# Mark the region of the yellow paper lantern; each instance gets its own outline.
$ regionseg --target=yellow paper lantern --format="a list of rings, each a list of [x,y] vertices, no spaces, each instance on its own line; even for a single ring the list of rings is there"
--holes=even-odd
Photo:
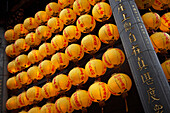
[[[27,112],[23,110],[18,113],[27,113]]]
[[[47,14],[51,17],[57,17],[59,14],[61,10],[60,5],[55,2],[52,2],[47,5],[46,6],[45,10]]]
[[[170,35],[166,33],[162,32],[157,32],[153,34],[150,36],[150,37],[152,44],[156,52],[161,52],[163,50],[169,50],[170,48]]]
[[[73,4],[75,0],[58,0],[58,3],[62,9],[65,8],[69,7],[72,8],[73,6]]]
[[[52,83],[50,82],[48,83],[46,83],[42,88],[41,93],[42,91],[42,96],[45,98],[49,98],[55,96],[57,96],[59,94]]]
[[[15,109],[19,108],[19,105],[17,103],[17,96],[13,96],[7,100],[6,104],[6,108],[9,110]]]
[[[135,0],[136,4],[137,5],[139,9],[146,9],[152,6],[153,5],[155,0]]]
[[[40,72],[39,68],[37,66],[33,66],[31,67],[27,70],[27,74],[30,79],[33,80],[40,80],[44,77]]]
[[[106,0],[88,0],[90,4],[94,6],[96,4],[99,2],[104,2]]]
[[[36,37],[35,33],[31,32],[32,33],[27,34],[25,38],[25,41],[29,46],[34,47],[38,46],[41,42],[41,40],[37,37]]]
[[[38,23],[36,23],[35,18],[31,17],[25,19],[23,24],[25,28],[29,31],[33,31],[38,27]]]
[[[16,81],[21,84],[24,85],[28,84],[28,83],[30,79],[27,74],[27,72],[23,71],[19,73],[18,73],[16,77]]]
[[[110,48],[103,54],[102,59],[103,63],[107,66],[105,67],[112,68],[116,68],[123,64],[125,60],[125,56],[122,50],[121,50],[117,48]]]
[[[76,61],[81,60],[83,58],[84,54],[83,48],[79,45],[77,44],[73,44],[69,45],[65,50],[65,53],[69,59],[69,60]]]
[[[42,57],[46,57],[51,55],[55,53],[55,51],[52,45],[50,44],[52,43],[43,43],[39,48],[39,52]]]
[[[164,10],[169,8],[170,6],[170,1],[168,0],[154,0],[154,4],[153,2],[152,7],[156,10]]]
[[[49,75],[53,75],[54,74],[56,70],[55,67],[50,60],[45,60],[41,62],[38,66],[39,69],[41,74],[45,76]]]
[[[30,48],[30,47],[25,41],[25,39],[21,38],[19,39],[17,39],[14,44],[15,44],[16,49],[18,49],[18,51],[23,52],[25,52],[29,50]]]
[[[86,73],[88,76],[93,78],[98,77],[105,74],[105,73],[107,69],[103,62],[99,59],[92,59],[88,62],[87,63],[85,66],[85,69]]]
[[[73,110],[72,106],[70,102],[70,98],[68,97],[60,97],[60,98],[56,100],[55,105],[55,107],[57,111],[57,113],[72,113],[73,111]]]
[[[95,29],[96,23],[96,22],[94,18],[93,17],[93,16],[86,14],[81,16],[77,19],[77,20],[76,24],[78,29],[83,33],[91,33],[89,32],[93,31],[94,27]]]
[[[77,15],[81,15],[86,14],[90,12],[91,6],[89,2],[87,1],[89,0],[75,0],[75,2],[73,4],[73,10]]]
[[[28,97],[26,96],[26,92],[23,92],[17,96],[17,104],[22,107],[22,106],[26,106],[29,105],[30,102]]]
[[[44,58],[40,53],[39,50],[33,50],[29,52],[28,55],[28,59],[31,63],[32,64],[36,63],[40,61]]]
[[[57,91],[66,91],[70,90],[70,89],[72,85],[70,80],[68,76],[64,74],[60,74],[56,76],[55,76],[52,81],[52,82],[54,86]]]
[[[8,73],[9,72],[13,74],[21,70],[21,68],[15,61],[14,59],[13,61],[9,62],[7,66]]]
[[[170,60],[167,60],[161,64],[163,70],[168,81],[169,83],[170,81]]]
[[[101,42],[99,38],[95,35],[87,35],[84,37],[83,38],[81,41],[81,45],[84,50],[84,52],[88,53],[89,54],[93,54],[97,52],[100,48],[101,46]]]
[[[22,38],[26,36],[27,35],[29,31],[26,29],[25,28],[23,24],[18,24],[14,26],[14,31],[18,37]]]
[[[41,107],[40,113],[57,113],[56,109],[55,108],[55,104],[53,103],[49,103],[45,104],[45,105]]]
[[[106,83],[102,82],[96,82],[94,83],[90,86],[88,90],[89,96],[90,97],[92,101],[96,102],[105,101],[109,99],[111,95],[110,90],[109,92],[108,85]]]
[[[59,52],[55,54],[51,57],[51,61],[53,65],[54,65],[57,70],[61,70],[65,68],[69,65],[69,59],[68,59],[66,54]]]
[[[81,31],[76,27],[78,26],[70,25],[66,27],[63,31],[63,36],[67,38],[69,42],[75,42],[80,39],[81,35]]]
[[[53,17],[49,19],[47,23],[48,28],[50,29],[52,33],[58,33],[62,31],[64,27],[64,24],[61,19],[56,17]]]
[[[86,73],[84,68],[76,67],[74,68],[69,72],[68,76],[71,81],[72,84],[74,85],[85,84],[86,83],[88,79],[88,75]]]
[[[35,107],[31,108],[28,112],[29,113],[40,113],[41,107]]]
[[[17,57],[15,59],[16,64],[18,65],[22,68],[26,68],[30,66],[31,64],[31,62],[29,60],[27,55],[23,54],[21,55],[20,55]]]
[[[61,50],[65,49],[68,45],[68,40],[66,39],[67,38],[62,35],[56,35],[52,38],[51,43],[52,47],[56,50]]]
[[[119,95],[126,92],[130,90],[132,85],[132,82],[129,76],[125,74],[121,73],[115,73],[117,74],[113,74],[112,76],[108,81],[108,87],[110,92],[114,95]]]
[[[34,17],[36,22],[40,25],[45,25],[50,18],[50,16],[44,11],[38,11],[35,15]]]
[[[16,34],[13,29],[10,29],[6,31],[4,35],[5,38],[7,42],[11,43],[12,42],[13,42],[19,38]]]
[[[146,14],[142,15],[142,19],[144,23],[147,30],[154,30],[152,29],[156,30],[160,27],[161,23],[160,17],[159,14],[151,12],[147,12],[149,13],[144,13]]]
[[[164,32],[170,32],[170,12],[166,13],[161,17],[161,23],[160,30]]]
[[[18,49],[16,48],[14,44],[11,44],[7,46],[5,50],[7,56],[14,58],[15,57],[19,55],[20,53]]]
[[[92,10],[92,14],[95,19],[100,22],[103,22],[107,20],[111,17],[112,13],[112,10],[109,4],[104,2],[100,2],[98,3],[94,6]]]
[[[20,83],[17,81],[16,82],[16,77],[14,76],[10,78],[9,78],[6,83],[7,88],[11,90],[15,89],[20,88],[22,87]]]
[[[59,17],[63,22],[65,25],[73,24],[74,23],[76,19],[76,15],[74,11],[70,8],[66,8],[64,9],[60,12]]]

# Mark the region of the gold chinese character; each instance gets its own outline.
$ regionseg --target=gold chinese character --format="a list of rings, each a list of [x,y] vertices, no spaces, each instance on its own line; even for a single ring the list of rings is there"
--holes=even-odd
[[[144,60],[140,57],[138,57],[138,66],[140,67],[137,69],[141,71],[144,67],[144,69],[147,69],[147,65],[145,65]]]
[[[149,72],[148,72],[143,75],[141,75],[141,76],[143,83],[146,83],[148,85],[153,84],[153,80],[150,76]]]
[[[135,35],[130,32],[129,35],[129,39],[131,44],[132,43],[136,41],[136,39]]]
[[[121,2],[121,0],[115,0],[117,3],[117,1]]]
[[[125,18],[121,21],[123,22],[129,19],[130,19],[130,17],[126,17],[127,14],[124,14],[123,12],[123,18]]]
[[[147,90],[147,91],[149,97],[148,101],[150,102],[150,97],[152,100],[152,102],[156,100],[156,101],[160,100],[160,98],[156,98],[155,89],[156,88],[149,88],[149,90]]]
[[[163,108],[163,107],[164,106],[155,104],[154,109],[155,113],[163,113],[163,109],[162,111]]]
[[[140,47],[139,49],[138,45],[133,45],[132,47],[133,53],[132,51],[132,55],[135,54],[135,57],[136,55],[142,53],[140,51]]]
[[[118,8],[118,12],[122,12],[122,11],[126,10],[123,6],[122,4],[119,4]]]
[[[124,27],[126,31],[127,33],[127,31],[132,29],[131,24],[130,22],[125,22],[124,25]]]

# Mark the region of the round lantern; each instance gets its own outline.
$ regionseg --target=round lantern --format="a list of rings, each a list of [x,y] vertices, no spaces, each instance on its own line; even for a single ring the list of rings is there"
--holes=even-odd
[[[150,37],[152,44],[156,52],[161,52],[163,50],[169,50],[170,48],[170,35],[166,33],[162,32],[157,32],[153,34],[150,36]]]
[[[40,72],[39,68],[37,66],[33,66],[31,67],[27,70],[27,74],[31,80],[40,80],[44,77]]]
[[[17,96],[13,96],[7,100],[6,104],[6,108],[9,110],[15,109],[19,108],[19,105],[17,103]]]
[[[95,35],[86,35],[81,41],[81,45],[84,50],[84,52],[88,53],[89,54],[93,54],[97,52],[100,48],[101,46],[101,42],[99,38]]]
[[[152,29],[156,30],[160,27],[161,23],[160,17],[159,14],[151,12],[147,12],[149,13],[144,13],[146,14],[142,15],[142,19],[144,23],[147,30],[154,30]]]
[[[89,33],[90,32],[94,30],[92,29],[94,29],[96,25],[96,21],[95,20],[91,15],[86,14],[84,15],[83,15],[78,18],[76,23],[77,27],[81,32],[85,33]]]
[[[25,41],[29,46],[34,47],[38,46],[41,42],[41,40],[35,35],[36,34],[32,32],[28,34],[27,34],[25,38]]]
[[[66,54],[59,52],[55,54],[51,57],[51,61],[53,65],[54,65],[57,70],[61,70],[65,68],[69,65],[69,59],[68,59]]]
[[[94,6],[96,4],[99,2],[104,2],[106,0],[88,0],[90,4]]]
[[[22,68],[26,68],[30,66],[31,64],[31,62],[29,60],[27,55],[23,54],[21,55],[19,55],[19,56],[15,58],[15,61],[17,64],[18,65]]]
[[[113,74],[112,76],[108,81],[108,87],[110,92],[114,95],[119,95],[130,90],[132,85],[132,82],[129,76],[125,74],[121,73],[115,73],[117,74]]]
[[[59,17],[63,22],[65,25],[73,24],[74,23],[76,19],[76,15],[74,11],[70,8],[65,8],[67,9],[64,9],[60,12]]]
[[[46,13],[51,17],[52,16],[53,17],[57,17],[59,14],[61,10],[60,6],[58,6],[60,5],[55,2],[52,2],[48,4],[45,9]]]
[[[79,30],[78,30],[77,26],[71,25],[67,26],[63,31],[63,36],[67,38],[69,42],[75,42],[80,39],[81,35],[81,31]]]
[[[72,106],[70,102],[70,98],[68,97],[60,97],[60,98],[56,100],[55,105],[55,107],[58,113],[72,113],[73,111],[73,110]]]
[[[73,108],[77,110],[88,107],[92,104],[92,102],[87,91],[85,90],[77,90],[77,91],[73,93],[70,99],[71,103],[71,104],[73,107]]]
[[[38,67],[40,71],[41,74],[45,76],[49,75],[53,75],[54,74],[56,70],[55,67],[50,60],[45,60],[41,62]]]
[[[28,59],[31,63],[32,64],[36,63],[40,61],[44,58],[40,53],[39,50],[33,50],[29,52],[28,55]]]
[[[93,17],[98,21],[101,22],[108,20],[111,16],[112,14],[112,10],[109,4],[104,2],[100,2],[98,3],[93,7],[92,12]]]
[[[106,83],[102,82],[96,82],[94,83],[89,87],[88,92],[90,97],[92,101],[96,102],[105,101],[109,99],[111,95],[110,90],[109,92],[108,85]]]
[[[170,32],[170,12],[166,13],[161,17],[161,23],[160,30],[164,32]]]
[[[167,60],[161,64],[163,70],[168,81],[169,83],[170,81],[170,60]]]
[[[50,18],[50,16],[44,11],[39,11],[35,14],[35,18],[34,16],[36,22],[40,25],[45,25],[46,23]]]
[[[23,24],[25,28],[29,31],[34,31],[38,26],[38,25],[35,20],[35,18],[31,17],[25,19]]]
[[[103,43],[110,44],[115,44],[113,43],[119,39],[119,34],[117,26],[113,24],[106,24],[100,28],[98,34],[100,39]]]
[[[45,41],[49,39],[50,37],[51,39],[52,34],[50,30],[47,26],[42,25],[38,27],[37,28],[35,32],[35,36],[41,40],[41,41]]]
[[[23,71],[19,73],[18,73],[16,77],[16,81],[19,83],[23,85],[26,85],[27,83],[27,86],[30,79],[27,74],[27,72]]]
[[[14,58],[15,57],[19,55],[20,53],[18,49],[16,48],[14,44],[11,44],[7,46],[5,50],[7,56]]]
[[[28,112],[29,113],[40,113],[41,108],[39,107],[35,107],[31,108]]]
[[[27,113],[27,112],[23,110],[18,113]]]
[[[170,6],[170,1],[168,0],[155,0],[153,4],[152,3],[152,7],[156,10],[164,10],[169,8]]]
[[[92,78],[97,77],[98,77],[105,74],[105,73],[107,69],[103,62],[99,59],[92,59],[88,62],[87,63],[85,66],[85,68],[86,74],[90,77],[94,77]]]
[[[14,26],[14,32],[15,32],[17,36],[21,38],[22,36],[22,38],[26,36],[27,35],[29,31],[26,29],[25,28],[23,24],[18,24]]]
[[[26,92],[23,92],[17,96],[17,104],[22,107],[22,106],[26,106],[29,105],[30,101],[29,102],[29,97],[26,96]]]
[[[30,46],[26,43],[24,38],[19,38],[21,39],[17,39],[14,44],[16,48],[17,49],[19,50],[17,51],[24,52],[25,52],[29,50],[30,48]]]
[[[12,42],[13,42],[19,38],[16,34],[13,29],[10,29],[6,31],[4,35],[5,38],[7,42],[11,43]]]
[[[15,76],[10,78],[9,78],[6,83],[7,88],[11,90],[14,89],[21,88],[21,84],[17,81],[16,82],[16,77]]]
[[[81,15],[86,14],[90,12],[91,6],[89,2],[87,1],[89,0],[75,0],[75,2],[73,4],[73,10],[77,15]]]
[[[51,43],[52,47],[56,50],[61,50],[65,49],[68,45],[68,40],[66,39],[67,38],[62,35],[56,35],[52,38]]]
[[[121,52],[123,51],[117,48],[110,48],[103,54],[102,59],[103,63],[107,66],[105,67],[112,68],[116,68],[121,67],[119,66],[123,64],[125,60],[125,56],[123,52]]]
[[[48,28],[50,29],[52,33],[58,33],[62,31],[64,26],[64,24],[61,19],[56,17],[53,17],[49,19],[47,23]]]
[[[81,60],[83,58],[84,54],[83,48],[79,45],[77,44],[72,44],[68,46],[65,51],[65,54],[68,56],[69,60],[76,61]]]
[[[48,98],[58,95],[58,93],[54,86],[51,82],[47,83],[42,87],[41,93],[42,91],[42,95],[44,98]]]
[[[42,57],[46,57],[51,55],[55,53],[55,51],[52,45],[50,44],[52,43],[43,43],[39,48],[39,52]]]
[[[49,103],[45,104],[45,105],[41,107],[40,113],[57,113],[55,106],[55,104],[53,103]]]
[[[26,91],[26,96],[30,99],[28,100],[32,102],[35,101],[41,101],[43,99],[42,92],[41,93],[42,89],[40,87],[34,86],[30,88]]]
[[[69,7],[72,8],[73,6],[73,4],[75,0],[58,0],[58,3],[62,9],[65,8]]]
[[[21,68],[15,61],[14,59],[13,61],[9,62],[7,66],[7,70],[11,73],[13,74],[21,70]]]
[[[137,5],[139,9],[146,9],[152,6],[155,0],[135,0],[136,4]]]
[[[88,75],[86,73],[84,68],[76,67],[74,68],[69,72],[68,76],[71,81],[72,84],[74,85],[85,84],[86,83],[88,79]]]
[[[66,91],[70,90],[70,89],[72,85],[70,80],[68,76],[63,74],[58,74],[60,75],[55,76],[52,81],[52,82],[54,86],[57,91]]]

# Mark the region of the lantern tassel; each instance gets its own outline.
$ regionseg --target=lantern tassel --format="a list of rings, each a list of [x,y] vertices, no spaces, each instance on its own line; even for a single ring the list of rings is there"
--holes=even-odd
[[[126,92],[122,94],[123,99],[124,98],[126,109],[126,113],[128,112],[128,106],[126,97],[128,96],[127,92]]]

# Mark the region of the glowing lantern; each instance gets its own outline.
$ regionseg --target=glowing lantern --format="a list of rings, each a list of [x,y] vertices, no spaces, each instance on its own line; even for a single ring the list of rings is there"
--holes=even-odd
[[[87,1],[89,0],[75,0],[75,2],[73,4],[73,10],[77,15],[81,15],[86,14],[90,12],[91,6],[89,2]]]
[[[60,12],[59,17],[63,22],[65,25],[73,24],[74,23],[76,19],[76,15],[74,11],[72,9],[68,8],[67,8],[65,9],[64,9]]]
[[[31,80],[40,80],[44,77],[40,72],[39,68],[37,66],[33,66],[31,67],[27,70],[27,74]]]
[[[166,13],[161,17],[161,23],[160,30],[164,32],[170,32],[170,12]]]
[[[72,85],[70,80],[68,76],[63,74],[58,74],[60,75],[55,76],[52,81],[52,82],[54,86],[57,91],[66,91],[70,90],[70,89]]]
[[[26,92],[23,92],[17,96],[17,104],[22,107],[22,106],[26,106],[29,105],[30,101],[29,103],[29,97],[26,96]]]
[[[22,36],[22,38],[26,36],[27,35],[29,31],[26,29],[25,29],[23,24],[18,24],[14,26],[14,32],[15,32],[17,36],[21,38]]]
[[[38,25],[35,20],[35,18],[31,17],[25,19],[23,24],[25,28],[29,31],[34,31],[38,26]]]
[[[29,50],[30,48],[30,47],[25,41],[25,39],[21,38],[19,40],[18,38],[15,42],[15,46],[17,50],[18,48],[18,51],[23,52],[24,51],[25,52]]]
[[[105,73],[107,69],[103,62],[99,59],[92,59],[88,62],[87,63],[85,66],[85,68],[86,74],[90,77],[94,77],[92,78],[97,77],[98,77],[104,74],[105,74]]]
[[[56,50],[60,50],[65,49],[68,45],[68,40],[66,39],[67,38],[62,35],[57,35],[53,37],[51,41],[51,43],[52,47]]]
[[[40,53],[39,50],[33,50],[29,52],[28,55],[28,59],[31,63],[32,64],[36,63],[40,61],[44,58]]]
[[[170,60],[167,60],[161,64],[163,70],[168,81],[169,83],[170,81],[170,73],[169,75],[170,71]]]
[[[55,106],[56,105],[52,103],[49,103],[45,104],[45,105],[41,107],[40,113],[57,113]]]
[[[54,74],[56,70],[55,67],[50,60],[45,60],[41,62],[38,67],[40,71],[41,74],[45,76],[49,75],[53,75]]]
[[[46,23],[50,18],[50,16],[44,11],[39,11],[35,14],[35,18],[34,16],[36,22],[40,25],[45,25]]]
[[[117,48],[110,48],[103,54],[102,59],[103,63],[107,66],[105,67],[112,68],[117,68],[124,63],[125,59],[125,55],[124,55],[123,51]]]
[[[63,31],[63,36],[67,38],[69,42],[75,42],[80,39],[81,35],[81,31],[80,30],[79,31],[77,27],[73,25],[70,25],[66,27]]]
[[[170,37],[167,33],[161,32],[157,32],[153,34],[150,36],[150,37],[152,44],[156,52],[161,52],[162,50],[166,50],[170,49]]]
[[[77,44],[72,44],[68,46],[65,51],[65,54],[68,56],[69,60],[76,61],[81,60],[83,58],[84,54],[83,48],[79,45]]]
[[[47,83],[42,87],[41,93],[42,91],[42,95],[44,98],[48,98],[58,95],[58,93],[54,86],[51,82]]]
[[[154,30],[152,29],[156,30],[160,27],[161,23],[160,17],[159,14],[151,12],[147,12],[149,13],[145,13],[142,17],[142,19],[144,23],[147,30]]]
[[[23,110],[18,113],[27,113],[27,112]]]
[[[100,39],[95,35],[86,35],[81,41],[81,45],[84,50],[84,52],[91,54],[94,54],[95,53],[100,49],[101,45]]]
[[[47,23],[48,28],[50,29],[52,33],[58,33],[62,31],[64,26],[64,24],[61,19],[56,17],[53,17],[49,19]]]
[[[14,44],[11,44],[7,46],[5,50],[7,56],[8,56],[13,58],[19,55],[20,53],[18,49],[17,50]]]
[[[96,4],[99,2],[104,2],[106,0],[88,0],[90,4],[94,6]]]
[[[106,83],[102,82],[96,82],[94,83],[89,87],[88,92],[90,97],[92,101],[96,102],[105,101],[109,99],[111,95],[110,90],[109,92],[108,85]]]
[[[86,14],[84,15],[83,15],[78,18],[76,23],[77,27],[81,32],[85,33],[89,33],[90,32],[94,30],[92,29],[94,29],[96,25],[96,21],[95,20],[91,15]]]
[[[100,2],[98,3],[93,7],[92,12],[93,17],[98,21],[101,22],[108,20],[111,16],[112,14],[112,10],[109,4],[104,2]]]
[[[19,73],[18,73],[16,77],[16,81],[21,84],[24,85],[28,84],[28,83],[30,79],[27,74],[27,72],[23,71]]]
[[[51,31],[50,30],[47,26],[42,25],[38,27],[37,28],[35,32],[35,36],[41,40],[41,41],[45,41],[49,39],[52,35]]]
[[[21,68],[15,61],[14,59],[13,61],[9,62],[7,66],[7,70],[11,73],[13,74],[21,70]]]
[[[53,65],[54,65],[57,70],[61,70],[65,68],[69,65],[69,59],[66,57],[68,56],[63,53],[59,52],[55,54],[51,57],[51,61]]]
[[[164,10],[169,8],[170,6],[170,1],[168,0],[154,0],[154,4],[153,2],[152,7],[156,10]]]
[[[11,43],[12,42],[13,42],[19,38],[16,34],[13,29],[10,29],[6,31],[4,35],[5,38],[7,42]]]
[[[155,0],[135,0],[136,4],[137,5],[139,9],[146,9],[152,6]]]
[[[41,42],[41,40],[37,37],[36,37],[35,33],[31,32],[32,33],[27,34],[25,38],[25,41],[29,46],[34,47],[38,46]]]
[[[15,109],[19,108],[19,105],[17,103],[17,96],[13,96],[7,100],[6,104],[6,108],[9,110]]]
[[[31,62],[29,60],[27,55],[21,54],[23,55],[19,55],[19,56],[15,58],[15,62],[22,68],[26,68],[30,66],[31,64]]]
[[[70,99],[71,103],[71,104],[73,107],[73,108],[77,110],[88,107],[92,104],[92,102],[87,91],[85,90],[79,90],[75,92],[74,92],[71,97]]]
[[[16,77],[15,76],[10,78],[9,78],[6,83],[7,88],[11,90],[14,89],[21,88],[21,84],[17,81],[16,82]]]
[[[70,102],[70,98],[68,97],[60,97],[60,98],[56,100],[55,105],[55,107],[57,111],[57,113],[72,113],[73,111],[73,110],[72,106]]]
[[[52,16],[57,17],[59,14],[61,10],[60,6],[58,6],[60,5],[55,2],[52,2],[48,4],[45,9],[46,13],[51,17]]]
[[[29,113],[40,113],[41,108],[39,107],[35,107],[31,108],[28,112]]]
[[[39,48],[39,52],[42,57],[46,57],[51,55],[55,53],[55,51],[51,44],[49,43],[43,43]]]
[[[58,3],[62,9],[68,7],[72,8],[74,1],[75,0],[58,0]]]
[[[85,84],[86,83],[88,79],[88,75],[86,73],[84,68],[76,67],[74,68],[69,72],[68,76],[71,81],[72,84],[74,85]]]

